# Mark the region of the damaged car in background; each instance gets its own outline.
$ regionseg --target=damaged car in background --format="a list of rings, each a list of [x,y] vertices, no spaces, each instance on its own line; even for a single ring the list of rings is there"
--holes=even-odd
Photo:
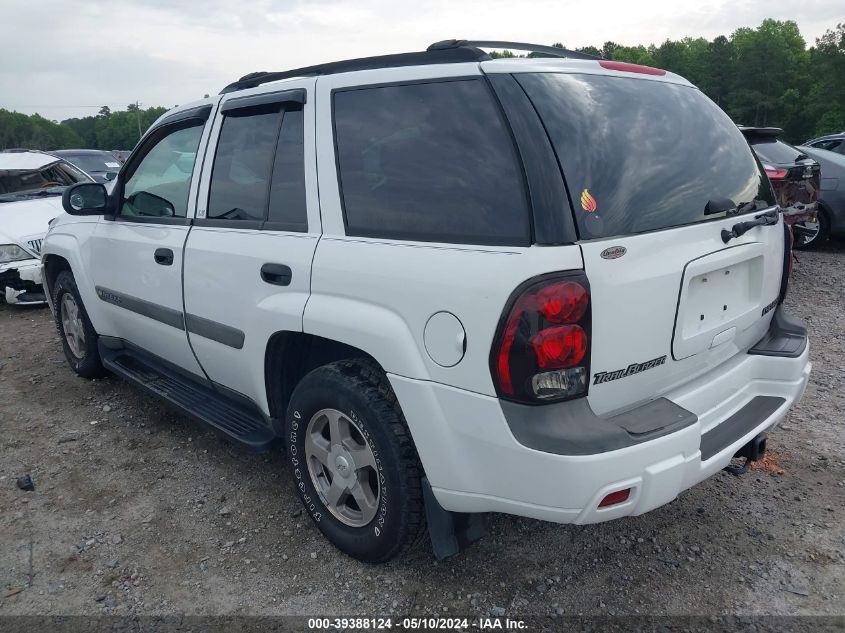
[[[791,227],[794,239],[794,247],[800,249],[812,247],[817,243],[818,231],[817,209],[821,188],[821,172],[819,163],[802,151],[784,142],[781,138],[784,132],[781,128],[738,126],[760,161],[771,183],[785,223]]]
[[[77,183],[93,181],[86,173],[64,160],[42,152],[16,151],[0,152],[0,294],[8,304],[40,304],[46,301],[42,285],[40,254],[42,241],[48,230],[50,221],[63,212],[61,198],[64,188]]]

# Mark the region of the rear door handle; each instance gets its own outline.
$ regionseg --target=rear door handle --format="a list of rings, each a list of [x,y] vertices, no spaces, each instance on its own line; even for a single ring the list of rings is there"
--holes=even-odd
[[[286,286],[290,285],[292,277],[292,271],[290,267],[286,265],[273,263],[266,263],[261,268],[261,277],[263,281],[270,284],[282,286]]]
[[[158,264],[168,266],[172,265],[174,260],[174,252],[170,249],[164,248],[160,248],[155,250],[154,256],[155,262]]]

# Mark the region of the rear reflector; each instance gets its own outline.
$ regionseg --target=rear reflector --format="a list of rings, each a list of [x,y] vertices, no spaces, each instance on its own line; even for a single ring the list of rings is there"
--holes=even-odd
[[[598,506],[600,508],[618,504],[628,500],[631,490],[630,488],[607,494]]]
[[[608,60],[600,60],[599,64],[604,68],[611,70],[652,75],[662,76],[666,74],[665,70],[643,65],[625,62]]]

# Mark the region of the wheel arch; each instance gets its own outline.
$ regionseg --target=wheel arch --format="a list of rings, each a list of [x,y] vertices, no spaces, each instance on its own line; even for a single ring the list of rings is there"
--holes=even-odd
[[[61,255],[51,253],[44,256],[42,261],[43,271],[43,280],[48,297],[52,297],[54,283],[60,272],[65,270],[73,272],[70,262],[66,258]]]
[[[280,331],[273,334],[267,342],[264,362],[265,386],[270,415],[277,420],[283,419],[292,393],[301,380],[314,369],[335,361],[353,359],[363,359],[376,364],[383,370],[383,366],[369,353],[361,349],[339,341],[302,332],[290,331]]]
[[[42,251],[42,267],[44,275],[43,280],[47,293],[52,297],[54,283],[60,272],[67,270],[72,274],[76,282],[77,288],[91,322],[96,331],[102,334],[108,334],[107,320],[98,303],[98,299],[90,273],[86,265],[87,261],[83,254],[83,249],[87,246],[86,241],[95,224],[80,224],[73,227],[80,227],[79,234],[63,231],[60,227],[49,233]]]
[[[825,200],[819,199],[817,203],[818,207],[818,211],[824,215],[828,221],[828,225],[832,228],[833,220],[833,213],[832,209],[829,204]]]

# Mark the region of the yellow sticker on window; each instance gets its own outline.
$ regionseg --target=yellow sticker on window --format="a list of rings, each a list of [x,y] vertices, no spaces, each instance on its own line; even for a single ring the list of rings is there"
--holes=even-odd
[[[580,200],[582,208],[589,213],[595,212],[597,209],[597,203],[595,199],[586,187],[582,192]]]

